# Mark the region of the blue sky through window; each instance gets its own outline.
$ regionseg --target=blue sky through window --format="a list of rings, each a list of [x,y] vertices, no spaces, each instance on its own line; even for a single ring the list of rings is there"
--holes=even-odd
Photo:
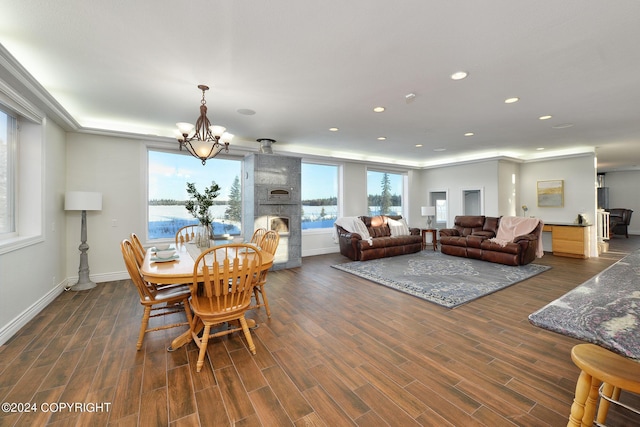
[[[215,158],[207,161],[204,167],[199,160],[191,156],[158,151],[149,151],[149,200],[158,199],[165,199],[186,200],[188,196],[186,190],[186,182],[194,182],[197,189],[201,192],[214,181],[222,188],[217,200],[228,200],[229,192],[236,176],[240,179],[241,169],[241,162],[237,160],[232,160]]]

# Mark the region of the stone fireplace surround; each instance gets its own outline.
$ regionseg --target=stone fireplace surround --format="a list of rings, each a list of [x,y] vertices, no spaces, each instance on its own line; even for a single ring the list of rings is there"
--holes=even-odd
[[[245,241],[249,241],[255,229],[259,228],[274,229],[279,232],[280,240],[274,260],[273,270],[297,267],[301,264],[301,158],[263,153],[253,153],[244,157],[243,201],[243,211],[244,235]]]

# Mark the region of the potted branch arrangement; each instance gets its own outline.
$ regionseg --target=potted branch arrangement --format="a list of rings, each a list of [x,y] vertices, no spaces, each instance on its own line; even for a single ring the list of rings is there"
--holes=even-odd
[[[204,193],[200,193],[196,188],[194,183],[187,183],[187,192],[190,198],[185,203],[185,207],[190,214],[199,221],[199,225],[196,234],[195,240],[198,247],[210,247],[210,240],[212,236],[212,230],[211,226],[213,218],[209,210],[213,204],[215,198],[219,195],[220,187],[213,181],[211,186],[204,189]]]

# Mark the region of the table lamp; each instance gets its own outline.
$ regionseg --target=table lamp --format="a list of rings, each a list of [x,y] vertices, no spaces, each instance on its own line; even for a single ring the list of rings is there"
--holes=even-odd
[[[435,206],[425,206],[421,207],[421,214],[423,217],[427,217],[427,228],[429,229],[431,228],[432,218],[436,213],[435,208]]]
[[[87,290],[96,287],[96,284],[90,280],[89,273],[88,257],[87,252],[90,246],[86,243],[87,237],[86,214],[87,210],[99,211],[102,210],[102,194],[97,192],[68,191],[65,195],[65,210],[70,211],[82,211],[81,230],[81,243],[79,247],[80,252],[79,278],[77,283],[68,289],[75,291]]]

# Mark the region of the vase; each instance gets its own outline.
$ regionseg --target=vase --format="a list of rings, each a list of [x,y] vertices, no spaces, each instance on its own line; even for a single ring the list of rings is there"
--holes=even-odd
[[[196,237],[195,235],[196,245],[200,248],[205,249],[210,247],[211,243],[210,238],[210,226],[208,225],[200,224],[196,230]]]

